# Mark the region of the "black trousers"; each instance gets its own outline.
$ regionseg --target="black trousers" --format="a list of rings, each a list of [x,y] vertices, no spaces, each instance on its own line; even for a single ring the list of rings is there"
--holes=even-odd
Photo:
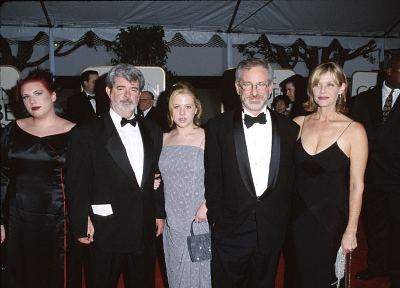
[[[159,266],[162,279],[163,280],[164,288],[169,288],[168,280],[167,276],[165,259],[163,245],[163,239],[162,234],[156,238],[156,246],[157,258]]]
[[[69,238],[70,242],[67,254],[67,288],[82,288],[82,275],[84,272],[85,278],[85,288],[93,288],[91,281],[92,277],[91,272],[90,250],[89,252],[90,246],[88,245],[82,244],[75,239]]]
[[[212,233],[212,252],[211,269],[212,287],[226,288],[246,288],[250,287],[255,288],[274,288],[278,261],[279,259],[279,250],[267,255],[257,251],[257,239],[256,224],[253,212],[244,223],[231,234],[224,236],[220,236],[216,233]]]
[[[119,278],[122,272],[125,288],[155,288],[155,256],[144,253],[139,254],[135,253],[126,253],[110,252],[104,251],[93,246],[91,250],[92,268],[92,279],[93,287],[100,288],[116,288]]]
[[[393,287],[400,287],[400,215],[399,211],[400,203],[400,185],[374,184],[367,183],[364,191],[363,214],[363,221],[368,247],[368,254],[367,259],[368,269],[377,274],[389,273]]]

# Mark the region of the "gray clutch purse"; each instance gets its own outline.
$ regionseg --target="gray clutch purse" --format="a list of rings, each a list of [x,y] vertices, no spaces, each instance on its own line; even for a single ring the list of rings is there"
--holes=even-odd
[[[192,262],[196,262],[208,260],[211,260],[212,256],[211,249],[211,234],[209,233],[199,234],[195,235],[193,231],[193,225],[195,221],[193,220],[191,224],[190,236],[187,236],[188,251],[189,251],[190,258]]]
[[[337,281],[331,285],[336,285],[337,288],[341,287],[341,280],[344,280],[344,287],[346,288],[350,288],[350,276],[351,256],[351,252],[347,254],[349,254],[349,256],[343,253],[343,250],[341,246],[337,252],[337,256],[335,264],[335,275],[337,279]]]

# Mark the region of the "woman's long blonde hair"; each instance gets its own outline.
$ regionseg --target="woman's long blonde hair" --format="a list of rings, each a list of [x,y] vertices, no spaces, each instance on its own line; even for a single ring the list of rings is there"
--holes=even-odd
[[[180,81],[178,82],[172,86],[169,96],[168,107],[169,112],[168,115],[168,123],[169,125],[172,129],[176,127],[176,125],[173,120],[173,101],[174,97],[180,94],[186,94],[192,96],[197,111],[194,117],[193,122],[195,125],[199,127],[201,123],[200,119],[202,112],[202,108],[201,103],[195,92],[195,90],[193,86],[189,83],[185,81]]]
[[[321,64],[314,69],[309,78],[307,89],[308,99],[303,105],[305,111],[310,112],[315,112],[318,107],[314,100],[313,89],[319,82],[322,75],[328,73],[333,75],[339,86],[345,83],[345,88],[343,92],[339,94],[336,104],[336,111],[341,113],[345,113],[348,111],[347,102],[347,90],[348,84],[346,76],[342,68],[337,64],[333,62],[329,62]]]

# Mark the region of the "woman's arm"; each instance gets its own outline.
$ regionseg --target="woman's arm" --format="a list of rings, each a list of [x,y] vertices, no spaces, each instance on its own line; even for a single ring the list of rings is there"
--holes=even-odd
[[[364,174],[366,167],[368,155],[368,143],[366,133],[364,127],[358,123],[354,123],[350,134],[349,132],[350,154],[349,153],[350,161],[350,174],[349,197],[349,217],[347,226],[342,238],[342,246],[345,253],[351,252],[353,250],[357,247],[357,241],[356,237],[357,229],[362,203],[362,198],[364,187]]]

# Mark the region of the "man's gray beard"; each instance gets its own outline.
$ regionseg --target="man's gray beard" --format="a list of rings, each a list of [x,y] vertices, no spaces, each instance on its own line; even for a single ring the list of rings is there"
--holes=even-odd
[[[123,103],[119,102],[113,105],[112,106],[117,113],[119,114],[128,115],[132,115],[134,112],[136,107],[133,102]],[[121,113],[118,113],[119,112]]]
[[[257,107],[256,109],[254,103],[253,105],[248,103],[243,102],[243,104],[242,104],[248,111],[252,112],[257,111],[261,111],[266,106],[267,102],[266,100],[262,105],[257,105]]]

